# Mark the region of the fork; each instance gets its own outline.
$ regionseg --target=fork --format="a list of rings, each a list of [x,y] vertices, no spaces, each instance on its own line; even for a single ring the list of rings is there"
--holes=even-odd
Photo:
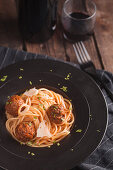
[[[78,42],[74,44],[73,45],[74,50],[77,57],[77,59],[81,69],[82,70],[91,76],[100,86],[100,87],[105,89],[112,101],[113,101],[113,92],[109,89],[107,85],[108,81],[109,80],[105,79],[104,80],[98,76],[96,68],[93,62],[92,62],[90,57],[87,51],[83,42],[81,41],[79,42]]]

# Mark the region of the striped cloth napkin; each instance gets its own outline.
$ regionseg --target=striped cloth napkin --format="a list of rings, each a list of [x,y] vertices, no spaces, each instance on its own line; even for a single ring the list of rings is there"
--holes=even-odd
[[[108,127],[105,135],[103,140],[96,150],[82,163],[78,166],[72,169],[73,170],[113,170],[113,102],[112,102],[104,89],[102,89],[104,95],[107,102],[109,114],[109,118]],[[36,54],[28,53],[24,51],[20,51],[9,48],[4,47],[0,47],[0,68],[1,70],[4,66],[5,67],[10,64],[24,60],[32,59],[45,58],[50,58],[47,56],[45,56]],[[110,73],[105,71],[98,70],[97,72],[98,76],[106,82],[109,88],[113,91],[113,74]],[[72,64],[76,67],[78,65],[71,63]],[[3,170],[2,167],[0,170]],[[50,57],[51,59],[54,59],[52,58]]]

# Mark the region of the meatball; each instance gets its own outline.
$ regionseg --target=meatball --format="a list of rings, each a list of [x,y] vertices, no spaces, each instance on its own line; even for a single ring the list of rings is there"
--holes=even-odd
[[[11,115],[15,117],[18,116],[18,110],[20,106],[24,103],[24,101],[20,96],[16,95],[12,96],[11,97],[6,103],[6,104],[5,108],[7,112]]]
[[[61,105],[57,104],[53,104],[55,105],[52,105],[48,108],[47,113],[48,116],[51,122],[58,124],[62,123],[63,122],[64,114],[64,109]]]
[[[36,135],[36,130],[34,122],[27,121],[27,122],[24,121],[22,122],[18,125],[17,126],[15,130],[16,137],[19,141],[23,142],[27,142],[33,139]]]

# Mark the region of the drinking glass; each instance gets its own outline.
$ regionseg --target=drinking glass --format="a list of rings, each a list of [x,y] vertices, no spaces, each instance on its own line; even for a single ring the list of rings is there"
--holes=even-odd
[[[94,2],[89,0],[66,0],[63,6],[62,13],[61,22],[62,20],[63,32],[64,38],[71,41],[78,41],[85,40],[90,37],[89,36],[93,34],[94,27],[96,18],[96,6]]]

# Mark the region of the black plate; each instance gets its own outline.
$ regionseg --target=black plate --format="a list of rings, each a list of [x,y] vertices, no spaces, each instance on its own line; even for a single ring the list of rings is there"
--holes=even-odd
[[[4,69],[0,71],[0,77],[7,75],[8,76],[5,82],[0,82],[0,166],[10,170],[16,169],[17,170],[32,170],[30,169],[38,170],[36,169],[42,170],[69,169],[75,166],[85,159],[96,148],[100,142],[105,132],[107,123],[107,110],[105,101],[101,92],[99,88],[94,81],[90,79],[87,75],[78,69],[69,64],[59,61],[50,60],[42,59],[36,60],[31,60],[9,66]],[[60,142],[60,146],[54,145],[50,148],[33,148],[26,146],[22,146],[11,137],[7,131],[5,127],[5,122],[6,120],[4,107],[7,100],[7,97],[16,93],[20,93],[26,89],[32,88],[33,87],[46,87],[60,93],[66,97],[72,100],[73,108],[74,108],[75,122],[72,129],[70,134],[66,138]],[[67,92],[65,93],[60,90],[63,86],[67,87]],[[70,80],[65,80],[65,77],[69,74],[67,73],[71,73],[71,77]],[[32,152],[36,154],[33,156],[29,155],[28,152]],[[81,133],[76,132],[77,129],[82,129]],[[24,69],[24,71],[20,71],[20,67]],[[29,81],[32,81],[32,85],[30,85]],[[19,79],[19,76],[22,76],[22,79]]]

